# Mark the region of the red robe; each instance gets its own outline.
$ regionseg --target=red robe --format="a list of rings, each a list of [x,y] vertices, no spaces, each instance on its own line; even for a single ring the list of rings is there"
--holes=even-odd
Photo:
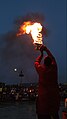
[[[47,68],[44,64],[42,65],[40,64],[42,57],[40,56],[36,59],[35,63],[35,67],[37,72],[39,76],[39,81],[38,96],[37,103],[36,107],[37,107],[36,109],[37,113],[42,114],[48,113],[55,112],[59,110],[60,102],[60,98],[59,91],[58,82],[57,69],[57,65],[55,59],[52,59],[52,64],[48,67]]]

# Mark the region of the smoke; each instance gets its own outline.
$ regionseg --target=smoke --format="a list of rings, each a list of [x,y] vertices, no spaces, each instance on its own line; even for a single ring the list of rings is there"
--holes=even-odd
[[[34,53],[34,48],[32,39],[29,37],[27,36],[29,35],[25,35],[18,37],[17,37],[15,32],[10,32],[6,34],[2,39],[5,43],[5,47],[3,48],[2,55],[3,61],[5,58],[5,61],[8,61],[13,59],[16,58],[20,57],[21,59],[24,55],[25,56],[29,58],[32,58],[32,54]]]
[[[35,22],[41,22],[39,23],[43,24],[45,19],[43,15],[44,14],[36,13],[29,13],[24,16],[20,16],[15,19],[14,24],[15,24],[17,29],[19,28],[21,24],[24,24],[22,23],[28,21]]]
[[[15,24],[14,28],[15,29],[11,31],[4,35],[3,40],[5,43],[6,44],[3,50],[2,57],[4,61],[5,58],[5,62],[8,62],[13,59],[20,58],[20,60],[24,58],[23,57],[27,56],[25,57],[28,58],[30,60],[31,60],[35,58],[35,54],[33,42],[32,37],[31,39],[30,35],[24,35],[17,37],[16,35],[19,29],[19,26],[25,21],[30,21],[31,20],[33,22],[38,22],[43,23],[44,21],[44,16],[42,14],[36,13],[29,13],[24,16],[18,17],[14,20],[14,26]]]

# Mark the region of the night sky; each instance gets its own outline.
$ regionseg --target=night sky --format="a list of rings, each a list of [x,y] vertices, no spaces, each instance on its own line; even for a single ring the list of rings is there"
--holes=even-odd
[[[49,48],[55,57],[58,67],[58,82],[61,83],[65,83],[67,82],[66,77],[66,0],[0,0],[0,82],[4,82],[7,84],[16,84],[20,82],[20,79],[19,74],[22,69],[24,75],[23,79],[23,83],[27,83],[38,82],[38,76],[36,71],[35,70],[34,66],[34,62],[36,58],[40,53],[40,52],[35,50],[35,46],[33,46],[32,40],[30,36],[24,35],[17,38],[16,35],[17,29],[17,25],[16,21],[20,21],[17,19],[21,19],[22,16],[22,18],[27,14],[32,14],[32,13],[36,14],[36,13],[44,16],[44,19],[43,24],[48,30],[48,36],[46,39],[44,36],[43,40],[44,44]],[[14,71],[14,68],[17,68],[17,72]]]

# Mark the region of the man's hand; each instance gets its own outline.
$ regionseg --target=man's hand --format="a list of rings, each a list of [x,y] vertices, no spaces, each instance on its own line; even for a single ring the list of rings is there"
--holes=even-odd
[[[45,51],[47,47],[45,45],[41,45],[40,50],[41,52]]]

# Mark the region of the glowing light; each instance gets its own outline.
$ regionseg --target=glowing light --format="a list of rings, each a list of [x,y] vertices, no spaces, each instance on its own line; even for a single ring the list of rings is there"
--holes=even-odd
[[[39,44],[43,44],[42,39],[42,32],[41,34],[42,30],[42,25],[41,24],[36,22],[34,23],[30,22],[32,21],[28,21],[26,22],[25,22],[21,25],[19,29],[19,34],[18,32],[17,36],[27,33],[25,34],[31,34],[32,38],[34,42],[32,43]]]
[[[29,92],[31,93],[33,91],[30,90]]]
[[[14,71],[16,72],[17,70],[15,67]]]

